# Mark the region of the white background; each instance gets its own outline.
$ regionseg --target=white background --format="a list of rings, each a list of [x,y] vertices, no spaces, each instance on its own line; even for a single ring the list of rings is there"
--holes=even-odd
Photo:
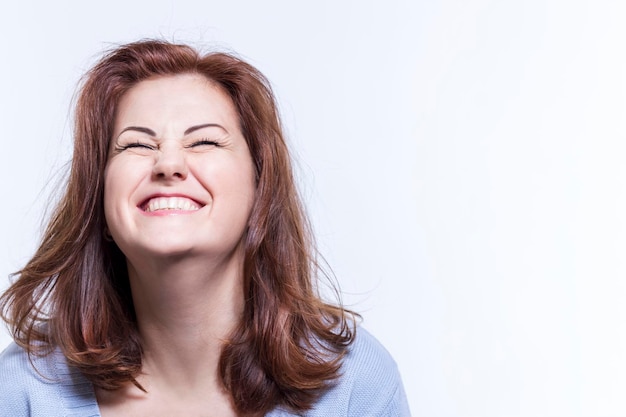
[[[8,274],[22,267],[36,247],[48,200],[56,196],[54,185],[62,178],[71,150],[71,98],[80,75],[111,45],[153,36],[238,52],[268,75],[275,88],[321,248],[344,290],[344,302],[364,315],[364,324],[390,350],[400,367],[413,416],[626,416],[626,117],[626,4],[617,0],[499,0],[363,1],[132,1],[4,2],[0,8],[0,192],[2,196],[0,251],[1,288],[8,286]],[[10,342],[7,332],[0,334],[0,347]]]

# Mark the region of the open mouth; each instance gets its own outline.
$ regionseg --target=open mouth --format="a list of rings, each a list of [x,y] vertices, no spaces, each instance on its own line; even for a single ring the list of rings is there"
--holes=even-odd
[[[140,208],[144,211],[150,213],[150,212],[167,211],[167,210],[174,211],[197,211],[203,206],[190,198],[177,196],[173,197],[162,197],[156,197],[150,198],[140,205]]]

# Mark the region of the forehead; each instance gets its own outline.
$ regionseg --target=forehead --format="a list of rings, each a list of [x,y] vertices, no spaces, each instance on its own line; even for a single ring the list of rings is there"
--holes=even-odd
[[[118,103],[115,114],[114,131],[118,131],[128,124],[147,124],[151,127],[157,128],[164,123],[173,123],[177,122],[181,124],[214,122],[232,126],[238,125],[238,114],[231,99],[219,85],[203,76],[198,74],[180,74],[156,77],[141,81],[124,93]]]

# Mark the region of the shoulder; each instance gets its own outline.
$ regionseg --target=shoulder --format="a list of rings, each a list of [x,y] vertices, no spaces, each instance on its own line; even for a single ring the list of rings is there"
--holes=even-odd
[[[381,343],[362,327],[357,327],[356,336],[349,348],[341,367],[341,376],[331,388],[318,400],[313,409],[302,414],[307,417],[409,417],[410,413],[399,372],[396,363]],[[267,415],[273,417],[289,417],[297,415],[288,411],[276,409]]]
[[[363,380],[385,382],[392,383],[398,379],[396,363],[388,352],[384,347],[375,337],[362,327],[357,327],[356,336],[353,342],[350,346],[342,366],[342,383],[350,382],[353,389],[369,389],[368,384],[359,384],[359,380]]]
[[[0,417],[19,416],[25,415],[36,416],[47,416],[70,411],[82,411],[76,415],[93,416],[98,415],[93,389],[90,383],[77,371],[69,368],[62,354],[58,351],[54,351],[48,355],[42,357],[34,356],[29,357],[26,351],[13,342],[0,355],[0,402],[2,406],[0,410]]]
[[[48,361],[41,358],[32,358],[34,362],[40,363],[41,376],[37,371],[31,362],[26,352],[20,347],[12,342],[0,355],[0,388],[0,402],[3,406],[0,412],[0,416],[19,415],[30,415],[33,404],[32,394],[38,392],[38,387],[47,385],[47,382],[43,375],[49,372]]]
[[[396,363],[388,352],[378,340],[362,327],[358,327],[355,339],[350,347],[342,366],[342,375],[336,385],[321,398],[312,415],[331,415],[360,416],[410,416],[401,378]]]

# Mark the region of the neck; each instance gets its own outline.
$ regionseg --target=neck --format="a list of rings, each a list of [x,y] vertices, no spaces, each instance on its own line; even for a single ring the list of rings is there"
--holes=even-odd
[[[147,375],[147,385],[156,380],[168,381],[181,389],[187,389],[192,386],[205,385],[208,381],[213,384],[218,380],[217,369],[223,343],[238,323],[243,310],[242,269],[242,256],[234,256],[226,260],[171,259],[145,260],[140,264],[128,262],[129,276],[139,331],[144,351],[143,364],[143,374]]]

